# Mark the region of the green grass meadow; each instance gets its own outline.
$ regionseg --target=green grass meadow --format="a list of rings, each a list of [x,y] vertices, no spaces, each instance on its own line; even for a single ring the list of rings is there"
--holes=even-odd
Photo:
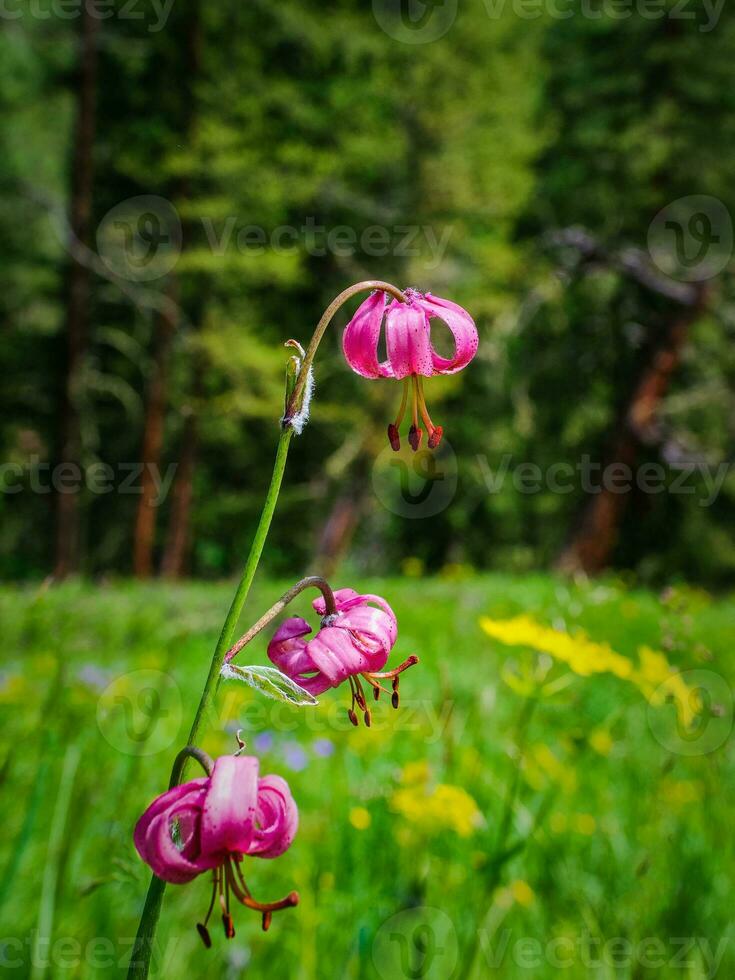
[[[300,829],[292,848],[277,861],[245,860],[246,876],[254,896],[269,901],[297,888],[300,907],[276,914],[266,935],[255,912],[234,910],[236,937],[228,942],[215,921],[212,950],[204,949],[194,927],[206,911],[211,887],[206,876],[166,891],[151,973],[155,977],[419,978],[730,978],[734,977],[732,686],[735,676],[735,601],[681,587],[656,596],[613,579],[575,585],[549,576],[457,578],[350,581],[351,586],[386,596],[399,618],[399,637],[389,665],[417,652],[422,662],[402,676],[400,709],[381,700],[373,709],[373,727],[354,729],[347,720],[348,689],[328,691],[317,708],[295,708],[270,700],[235,682],[223,683],[203,747],[213,754],[235,751],[238,728],[265,772],[286,776],[300,810]],[[171,586],[123,583],[1,589],[2,827],[0,850],[0,976],[43,978],[123,976],[150,875],[132,847],[132,826],[153,797],[167,787],[172,760],[184,741],[233,587],[230,583]],[[662,651],[701,699],[697,720],[686,728],[672,699],[648,699],[636,684],[604,672],[584,677],[543,653],[491,639],[478,626],[481,615],[504,620],[521,614],[574,636],[578,629],[636,663],[642,646]],[[260,581],[247,604],[242,631],[291,583]],[[248,648],[246,663],[267,663],[263,635]],[[308,616],[309,596],[301,596],[294,609]]]

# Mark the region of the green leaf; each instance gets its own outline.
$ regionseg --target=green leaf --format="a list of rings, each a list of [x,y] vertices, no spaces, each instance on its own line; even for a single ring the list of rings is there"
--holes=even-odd
[[[233,664],[224,664],[221,671],[221,676],[226,679],[236,679],[244,682],[267,697],[292,704],[298,706],[317,705],[319,701],[276,668],[267,666],[241,666]]]

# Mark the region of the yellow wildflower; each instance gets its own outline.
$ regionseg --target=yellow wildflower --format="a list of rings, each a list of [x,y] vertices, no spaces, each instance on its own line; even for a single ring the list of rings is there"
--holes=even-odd
[[[507,645],[530,647],[549,654],[555,659],[568,665],[573,671],[581,676],[588,676],[596,673],[609,672],[627,680],[633,672],[633,666],[629,660],[617,653],[607,644],[594,642],[581,630],[573,635],[563,631],[540,625],[528,616],[522,615],[509,620],[495,620],[483,616],[479,624],[486,634]]]
[[[639,665],[615,651],[608,644],[594,642],[581,629],[573,634],[541,625],[525,614],[507,620],[495,620],[485,616],[480,618],[480,626],[487,635],[506,645],[528,647],[548,654],[580,676],[608,673],[634,684],[651,704],[660,704],[669,699],[674,700],[681,723],[690,728],[702,708],[701,700],[669,663],[664,654],[644,645],[638,649]]]
[[[597,826],[594,816],[587,814],[575,814],[573,827],[577,832],[586,836],[590,836],[594,834]]]
[[[401,778],[401,782],[406,785],[410,785],[427,782],[430,777],[429,763],[425,760],[421,761],[413,761],[406,764],[402,771]]]
[[[402,776],[402,786],[393,793],[390,802],[391,809],[425,832],[432,833],[450,830],[464,837],[470,836],[483,820],[476,802],[468,792],[459,786],[441,783],[432,788],[430,784],[430,772],[427,762],[409,763],[404,769]]]
[[[528,907],[533,903],[535,895],[528,883],[522,880],[515,880],[509,887],[510,892],[514,900],[523,907]]]
[[[372,821],[370,812],[365,807],[355,807],[350,810],[349,816],[349,820],[352,826],[358,830],[366,830],[370,825]]]
[[[613,744],[613,740],[608,730],[604,728],[597,728],[589,735],[589,742],[594,751],[603,756],[608,756],[612,750]]]
[[[665,801],[672,806],[678,808],[687,804],[699,802],[702,797],[702,786],[700,782],[681,780],[677,780],[670,778],[663,781],[661,785],[661,794]]]
[[[640,690],[651,704],[658,705],[670,699],[674,702],[681,724],[690,729],[703,707],[701,699],[696,691],[689,688],[680,673],[674,671],[663,653],[657,652],[646,646],[642,646],[639,650],[640,667],[635,676],[635,681]]]

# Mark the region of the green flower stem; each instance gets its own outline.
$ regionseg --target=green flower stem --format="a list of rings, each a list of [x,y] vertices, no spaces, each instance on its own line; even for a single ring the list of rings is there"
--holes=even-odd
[[[396,287],[383,281],[367,280],[349,287],[337,296],[327,308],[318,323],[304,357],[300,359],[300,367],[288,399],[277,449],[273,472],[261,515],[242,576],[223,626],[212,659],[208,675],[192,725],[188,740],[188,748],[194,749],[205,717],[212,711],[220,680],[220,672],[232,640],[260,560],[276,506],[283,477],[293,429],[289,423],[301,405],[307,378],[320,342],[335,313],[346,301],[359,292],[380,289],[405,303],[407,297]],[[153,874],[148,891],[128,969],[128,980],[145,980],[148,976],[153,943],[166,883]],[[175,761],[171,777],[171,786],[177,785],[182,779],[186,762],[191,753],[184,750]],[[293,341],[286,346],[297,346]]]
[[[196,745],[203,719],[212,708],[220,680],[220,673],[226,652],[231,645],[242,610],[248,595],[260,560],[276,506],[281,486],[293,430],[285,427],[281,432],[277,449],[273,472],[258,526],[256,530],[244,571],[223,626],[212,660],[209,673],[189,735],[188,745]]]
[[[226,652],[230,646],[261,557],[280,491],[293,430],[289,428],[283,428],[279,439],[271,482],[266,496],[261,515],[242,576],[225,621],[213,656],[208,675],[192,725],[188,741],[189,747],[195,746],[204,718],[212,708],[220,680],[220,672]],[[128,973],[128,980],[144,980],[148,977],[154,937],[160,913],[166,883],[156,876],[152,875],[132,953]],[[175,758],[170,786],[178,785],[182,778],[186,760],[192,753],[188,747]]]

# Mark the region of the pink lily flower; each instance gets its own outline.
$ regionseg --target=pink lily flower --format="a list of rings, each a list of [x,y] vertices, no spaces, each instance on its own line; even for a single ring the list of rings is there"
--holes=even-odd
[[[281,901],[262,904],[252,898],[240,867],[244,855],[273,859],[286,851],[292,842],[298,826],[298,811],[286,781],[277,775],[258,776],[259,762],[254,757],[228,755],[216,760],[209,776],[197,778],[168,790],[153,801],[137,822],[134,833],[134,842],[139,854],[158,877],[169,883],[182,884],[209,870],[213,872],[212,896],[206,918],[196,926],[206,946],[212,945],[206,925],[219,894],[226,937],[231,939],[235,935],[230,912],[230,892],[241,903],[262,913],[264,931],[268,928],[273,911],[298,904],[298,894],[293,892]]]
[[[466,367],[476,354],[478,347],[478,334],[474,321],[467,311],[449,300],[406,289],[406,304],[394,299],[385,307],[386,297],[383,291],[375,291],[362,303],[345,329],[343,336],[343,352],[350,367],[361,376],[372,379],[383,378],[404,379],[404,390],[397,418],[388,427],[389,442],[396,452],[400,447],[399,427],[405,414],[410,388],[412,401],[412,421],[409,431],[409,442],[414,452],[419,448],[423,434],[419,421],[419,414],[427,429],[429,449],[438,446],[444,433],[442,427],[434,425],[428,412],[423,390],[423,378],[439,374],[453,374]],[[455,349],[453,357],[445,358],[436,353],[431,340],[431,321],[434,317],[442,320],[449,328],[454,338]],[[378,362],[377,347],[384,320],[387,360]]]
[[[308,622],[300,617],[289,618],[278,629],[269,643],[267,653],[272,662],[293,681],[315,696],[348,680],[352,694],[352,701],[348,714],[353,724],[359,724],[354,708],[356,703],[363,712],[366,725],[370,726],[370,716],[360,678],[364,679],[373,689],[374,696],[377,701],[381,691],[388,692],[379,682],[384,679],[392,680],[392,704],[397,709],[399,702],[398,686],[400,673],[419,661],[414,655],[392,671],[382,671],[397,637],[397,620],[391,608],[382,597],[371,594],[360,594],[348,588],[334,591],[336,612],[327,615],[325,598],[321,596],[313,601],[313,608],[322,618],[320,628],[314,637],[304,639],[312,630]]]

